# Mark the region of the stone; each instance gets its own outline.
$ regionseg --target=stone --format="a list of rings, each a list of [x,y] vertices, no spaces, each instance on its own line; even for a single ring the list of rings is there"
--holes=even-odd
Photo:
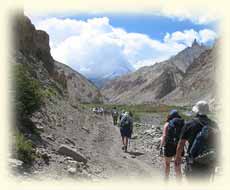
[[[63,155],[72,157],[75,160],[79,162],[81,162],[86,163],[87,161],[87,160],[84,155],[83,156],[80,152],[76,152],[78,151],[66,145],[60,145],[60,147],[58,149],[58,153]]]
[[[65,141],[66,143],[70,143],[75,146],[76,145],[75,142],[74,142],[70,139],[69,138],[65,138]]]
[[[73,175],[76,174],[76,168],[70,167],[72,168],[70,168],[67,170],[69,174]]]
[[[18,168],[22,166],[23,164],[23,162],[17,159],[14,159],[12,158],[8,160],[9,163],[11,167],[16,168]]]
[[[133,136],[132,134],[132,139],[137,139],[138,137],[137,133],[136,135],[135,133]]]

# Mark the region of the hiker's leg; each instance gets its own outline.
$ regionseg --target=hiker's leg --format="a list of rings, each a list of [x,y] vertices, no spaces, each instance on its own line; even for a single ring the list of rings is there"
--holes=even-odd
[[[128,139],[125,135],[124,140],[124,145],[127,146],[128,144]]]
[[[124,143],[125,143],[124,148],[125,152],[127,152],[128,139],[127,135],[126,137],[125,135],[124,140],[125,138]]]
[[[122,136],[122,144],[125,145],[124,136]]]
[[[172,158],[170,157],[165,157],[165,176],[164,176],[166,180],[169,178],[170,168],[170,162]]]
[[[182,177],[181,168],[181,163],[180,165],[176,165],[174,162],[174,166],[176,175],[176,180],[181,181]]]
[[[114,121],[115,119],[114,124],[117,125],[117,117],[116,118],[115,116]]]

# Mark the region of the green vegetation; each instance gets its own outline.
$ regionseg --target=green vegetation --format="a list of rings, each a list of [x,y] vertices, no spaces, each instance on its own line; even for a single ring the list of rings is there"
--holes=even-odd
[[[57,92],[53,89],[55,88],[48,87],[42,91],[42,96],[47,98],[51,98],[55,96],[57,96]]]
[[[25,138],[23,134],[18,132],[16,134],[15,144],[17,157],[17,158],[22,161],[26,164],[31,164],[35,158],[35,153],[31,142]]]
[[[140,119],[143,114],[160,113],[164,115],[162,116],[166,118],[169,111],[173,109],[177,109],[180,113],[183,118],[185,119],[189,119],[190,117],[182,113],[184,112],[191,109],[190,107],[185,107],[173,106],[165,105],[161,104],[161,105],[148,104],[130,105],[124,105],[106,104],[96,104],[84,103],[86,104],[82,104],[82,107],[86,109],[89,109],[95,107],[101,107],[107,110],[112,110],[114,106],[115,107],[119,110],[127,110],[132,112],[133,113],[133,117],[135,122],[140,122]],[[163,123],[165,121],[162,121],[162,125]]]
[[[34,111],[38,110],[42,103],[42,95],[41,86],[37,80],[31,78],[30,73],[29,74],[27,67],[23,65],[16,65],[14,69],[14,74],[15,84],[14,89],[15,87],[15,104],[16,114],[18,118],[28,118]]]
[[[16,151],[17,158],[22,161],[26,164],[31,164],[35,158],[34,150],[31,142],[24,134],[29,134],[34,137],[39,137],[39,133],[38,129],[34,125],[30,118],[32,114],[39,109],[43,102],[44,92],[52,95],[50,90],[48,91],[42,91],[41,85],[37,80],[32,77],[29,66],[23,65],[17,65],[13,67],[14,87],[14,102],[16,118],[16,124],[13,130],[15,132],[16,130],[15,140],[13,146]]]

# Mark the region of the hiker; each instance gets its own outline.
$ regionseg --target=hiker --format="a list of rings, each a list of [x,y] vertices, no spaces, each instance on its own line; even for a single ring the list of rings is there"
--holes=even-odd
[[[192,109],[192,111],[196,114],[194,118],[186,123],[181,135],[177,148],[175,163],[179,166],[181,163],[181,154],[187,141],[189,145],[186,152],[185,175],[188,180],[198,179],[203,180],[209,180],[211,176],[215,171],[216,163],[218,155],[218,143],[217,139],[219,135],[219,130],[216,123],[207,117],[209,111],[209,107],[207,101],[198,101]]]
[[[131,111],[129,114],[129,112],[125,112],[121,119],[120,124],[120,131],[122,139],[122,145],[123,143],[122,150],[124,150],[124,152],[127,152],[127,148],[128,142],[131,137],[133,130],[133,122],[132,115]]]
[[[117,125],[118,116],[118,112],[115,106],[112,111],[113,124],[114,126]]]
[[[122,110],[119,116],[119,121],[121,121],[121,119],[125,113],[125,110]]]
[[[184,121],[176,110],[171,110],[168,115],[167,118],[166,122],[163,128],[163,134],[161,139],[160,148],[160,155],[163,156],[164,156],[165,168],[165,180],[167,180],[169,179],[170,169],[170,163],[173,157],[175,157],[176,153],[176,150],[178,142],[179,141],[181,132],[184,125]],[[177,179],[180,179],[181,173],[181,168],[180,164],[176,165],[174,162],[175,171]]]

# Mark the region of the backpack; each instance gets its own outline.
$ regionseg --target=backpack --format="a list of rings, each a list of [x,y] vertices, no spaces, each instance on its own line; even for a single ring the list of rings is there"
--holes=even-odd
[[[122,128],[126,127],[130,127],[130,120],[128,116],[124,116],[121,118],[120,127]]]
[[[167,133],[166,138],[166,143],[177,145],[180,138],[181,133],[182,129],[184,126],[184,120],[180,118],[175,118],[169,121]]]
[[[115,117],[118,117],[118,113],[115,109],[112,114],[114,118]]]
[[[211,123],[211,121],[208,122],[204,124],[205,123],[201,123],[197,118],[197,121],[202,127],[200,131],[197,134],[195,138],[192,143],[191,147],[189,151],[189,157],[195,162],[202,165],[208,165],[215,164],[217,160],[217,158],[218,152],[217,154],[218,145],[219,131],[217,127]]]

